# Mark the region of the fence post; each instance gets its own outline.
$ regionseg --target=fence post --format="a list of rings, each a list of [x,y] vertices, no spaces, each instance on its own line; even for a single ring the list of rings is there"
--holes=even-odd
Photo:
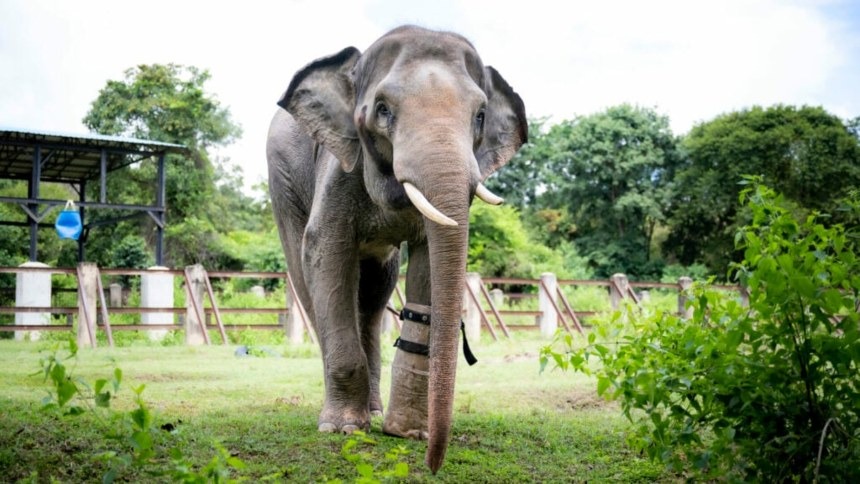
[[[621,306],[621,301],[625,298],[628,291],[628,279],[626,275],[621,273],[617,273],[611,276],[610,291],[610,300],[612,310],[619,310]]]
[[[147,272],[141,273],[141,299],[140,306],[146,308],[174,307],[174,276],[167,272],[169,268],[161,266],[148,267]],[[140,322],[145,325],[150,324],[174,324],[174,318],[173,313],[142,313]],[[166,335],[168,330],[148,330],[147,333],[150,340],[161,341]]]
[[[97,278],[99,274],[96,264],[87,262],[83,262],[78,265],[79,315],[77,329],[77,342],[79,347],[89,346],[96,347],[97,289]]]
[[[205,324],[205,320],[201,321],[204,316],[203,306],[205,285],[204,277],[205,277],[203,265],[198,264],[186,267],[187,281],[186,294],[187,292],[186,303],[185,339],[186,345],[202,345],[206,344],[206,339],[201,328],[201,324]],[[200,318],[191,297],[195,298],[199,305]]]
[[[556,274],[547,272],[540,275],[541,286],[539,288],[539,309],[542,313],[540,320],[540,327],[541,335],[545,338],[553,338],[558,328],[558,314],[553,303],[555,299],[558,287]]]
[[[687,308],[686,305],[688,298],[688,293],[692,285],[692,278],[685,276],[681,276],[678,281],[679,288],[678,297],[678,313],[683,319],[688,320],[693,318],[693,307]]]
[[[478,343],[480,339],[481,321],[481,313],[482,309],[476,305],[471,296],[465,291],[471,290],[473,294],[477,295],[481,294],[480,286],[481,284],[481,277],[479,273],[470,272],[466,274],[466,284],[469,289],[464,289],[463,303],[466,310],[464,320],[466,338],[474,345]]]
[[[51,282],[51,272],[16,272],[16,307],[52,307],[51,297],[52,293]],[[50,325],[51,313],[44,313],[15,313],[15,325]],[[26,262],[18,267],[25,268],[36,267],[45,268],[50,266],[39,262]],[[32,342],[40,339],[42,333],[38,331],[29,331],[29,338]],[[24,340],[27,333],[23,331],[15,331],[15,340]]]
[[[489,291],[493,304],[498,308],[502,307],[504,303],[504,293],[502,289],[496,288]]]
[[[303,325],[301,318],[300,310],[298,301],[294,301],[289,281],[286,281],[284,287],[286,295],[286,303],[287,311],[285,329],[288,344],[297,345],[303,343]]]
[[[109,285],[109,298],[111,307],[122,307],[122,286],[117,283],[113,283]]]

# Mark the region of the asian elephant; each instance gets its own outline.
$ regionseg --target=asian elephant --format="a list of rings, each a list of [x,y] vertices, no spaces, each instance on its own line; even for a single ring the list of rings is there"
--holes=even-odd
[[[406,299],[418,323],[406,321],[395,358],[389,407],[382,428],[388,434],[429,439],[426,461],[434,474],[442,464],[450,436],[468,237],[469,208],[474,195],[494,205],[502,202],[481,184],[488,175],[507,162],[527,139],[527,122],[523,102],[496,70],[483,64],[471,42],[456,34],[403,25],[387,33],[362,53],[353,46],[311,63],[296,73],[280,101],[268,134],[267,149],[271,201],[293,283],[318,336],[324,363],[325,401],[317,425],[321,432],[368,430],[371,415],[382,415],[380,389],[380,330],[383,314],[398,277],[400,243],[407,242]],[[402,364],[405,350],[411,360]]]

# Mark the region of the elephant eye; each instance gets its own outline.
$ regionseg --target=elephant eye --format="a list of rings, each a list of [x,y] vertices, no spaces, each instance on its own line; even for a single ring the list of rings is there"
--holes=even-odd
[[[485,120],[485,111],[486,110],[482,109],[477,113],[475,120],[476,126],[478,131],[480,132],[483,128]]]
[[[376,106],[376,120],[380,127],[387,128],[389,125],[393,116],[386,104],[382,102],[378,102]]]

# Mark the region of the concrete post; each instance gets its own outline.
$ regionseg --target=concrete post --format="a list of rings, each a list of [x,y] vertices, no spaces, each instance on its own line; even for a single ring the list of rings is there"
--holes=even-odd
[[[146,308],[174,307],[174,276],[165,272],[169,268],[161,266],[149,267],[141,277],[141,299],[140,306]],[[142,313],[141,318],[141,324],[174,324],[173,313]],[[160,341],[166,336],[168,330],[148,330],[149,340]]]
[[[464,316],[465,334],[471,345],[477,345],[480,340],[481,322],[481,313],[482,309],[477,305],[466,289],[464,289],[463,304],[466,311]],[[480,274],[472,272],[466,273],[466,284],[476,296],[481,294],[481,279]]]
[[[111,307],[122,307],[122,287],[119,283],[114,283],[109,285],[109,301]]]
[[[626,298],[629,288],[628,280],[626,274],[617,273],[611,276],[610,293],[610,299],[611,307],[614,311],[620,309],[622,300]]]
[[[97,304],[98,300],[97,293],[97,279],[99,275],[97,264],[86,262],[79,264],[79,291],[81,291],[79,298],[84,300],[86,305],[79,303],[79,312],[77,328],[77,342],[79,347],[89,346],[96,347],[96,338]],[[87,326],[89,321],[89,329]]]
[[[206,340],[200,326],[200,318],[205,318],[204,303],[204,293],[205,289],[204,270],[203,266],[199,264],[186,267],[188,274],[188,280],[186,304],[185,341],[187,345],[204,345]],[[199,319],[191,298],[193,297],[199,302],[200,317]],[[205,319],[203,319],[203,323],[205,324]]]
[[[683,319],[688,320],[693,317],[693,307],[687,308],[686,306],[688,299],[688,293],[692,285],[692,278],[685,276],[681,276],[678,281],[679,288],[678,301],[678,313]]]
[[[646,290],[643,290],[639,292],[639,299],[640,303],[645,304],[649,302],[650,302],[650,291]]]
[[[51,284],[51,274],[47,272],[18,272],[16,276],[16,307],[50,307],[52,291]],[[15,313],[15,325],[50,325],[50,313],[43,313]],[[49,267],[45,264],[31,261],[23,264],[18,267],[27,268],[39,267],[44,268]],[[29,331],[29,338],[32,342],[40,339],[42,333],[38,331]],[[16,340],[24,340],[28,332],[18,331],[14,336]]]
[[[494,305],[497,309],[502,307],[504,300],[504,293],[501,289],[497,288],[489,291],[491,299]]]
[[[539,290],[539,309],[542,313],[540,320],[540,330],[543,337],[548,339],[554,337],[558,327],[558,315],[552,302],[556,302],[557,286],[558,288],[556,274],[547,272],[540,275],[540,279],[542,284]]]
[[[289,344],[297,345],[303,343],[304,330],[300,312],[300,303],[293,300],[292,293],[288,283],[284,286],[286,294],[286,304],[288,312],[285,323],[285,329],[287,340]]]
[[[250,288],[250,292],[260,298],[265,298],[265,289],[260,285],[255,285]]]

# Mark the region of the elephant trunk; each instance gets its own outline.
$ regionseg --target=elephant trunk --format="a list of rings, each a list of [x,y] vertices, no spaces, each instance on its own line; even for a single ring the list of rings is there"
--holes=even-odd
[[[425,129],[412,132],[402,138],[409,141],[394,144],[394,172],[398,180],[403,183],[411,199],[415,200],[408,185],[412,185],[429,206],[422,208],[423,201],[412,202],[423,214],[429,255],[431,312],[428,403],[428,446],[425,460],[434,475],[441,466],[448,446],[451,428],[463,291],[468,246],[469,208],[473,189],[478,182],[477,165],[471,147],[471,140],[462,136],[462,132],[451,128],[451,122],[441,122],[435,126],[425,121],[422,125]]]
[[[452,418],[461,313],[468,241],[468,219],[469,193],[464,189],[457,207],[439,208],[458,222],[458,226],[444,226],[428,220],[426,226],[431,266],[432,321],[430,343],[430,367],[428,405],[428,424],[429,436],[426,463],[434,474],[442,465],[449,441]]]

